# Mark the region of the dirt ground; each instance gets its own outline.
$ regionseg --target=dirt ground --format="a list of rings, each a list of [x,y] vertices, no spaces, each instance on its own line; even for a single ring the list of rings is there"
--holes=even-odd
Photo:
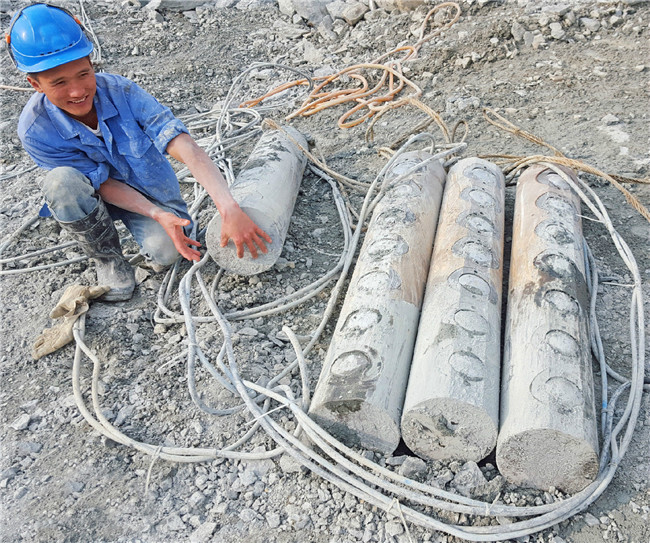
[[[0,276],[2,351],[0,355],[1,541],[164,542],[178,541],[253,542],[460,541],[454,537],[410,525],[408,532],[393,515],[364,503],[284,458],[256,461],[222,460],[193,464],[158,460],[100,435],[85,422],[74,401],[71,373],[75,348],[72,344],[36,362],[30,357],[33,340],[52,322],[47,315],[69,283],[94,283],[93,268],[85,261],[26,273]],[[641,0],[576,2],[467,0],[460,2],[462,16],[452,29],[426,43],[405,74],[423,89],[422,101],[440,114],[449,127],[464,119],[469,126],[465,156],[541,154],[546,150],[486,123],[481,110],[490,107],[564,153],[611,174],[640,178],[650,177],[650,2]],[[132,78],[180,116],[203,112],[223,101],[234,78],[255,62],[281,63],[318,75],[372,60],[398,45],[417,41],[416,32],[433,3],[405,12],[374,9],[353,25],[339,19],[316,26],[291,13],[291,4],[250,0],[209,2],[195,9],[146,9],[138,1],[99,0],[83,3],[102,48],[102,69]],[[128,436],[151,444],[220,448],[232,442],[250,427],[246,410],[221,418],[200,411],[189,396],[186,368],[187,332],[183,324],[154,323],[158,290],[165,274],[142,270],[133,300],[120,303],[93,303],[87,318],[86,339],[101,361],[100,401],[103,414]],[[224,275],[216,297],[223,311],[244,309],[298,290],[332,268],[344,244],[329,186],[311,173],[305,174],[282,257],[272,269],[254,278]],[[645,394],[632,443],[609,488],[585,512],[544,531],[517,541],[586,543],[603,540],[631,543],[650,542],[650,402]],[[333,171],[369,183],[387,161],[376,151],[426,118],[419,109],[402,107],[375,125],[375,142],[365,142],[366,123],[343,131],[336,126],[340,108],[292,121]],[[0,91],[0,230],[4,241],[41,208],[40,171],[34,170],[16,135],[16,123],[30,93],[4,89]],[[264,384],[287,364],[294,352],[279,330],[288,323],[297,334],[308,335],[318,324],[330,294],[328,289],[306,303],[277,315],[233,322],[235,353],[245,378]],[[628,243],[639,265],[645,299],[646,339],[650,328],[650,224],[605,180],[586,177],[608,210],[616,229]],[[598,310],[606,355],[614,370],[627,376],[630,367],[629,288],[604,284]],[[603,226],[585,219],[584,232],[602,273],[625,285],[631,279]],[[33,224],[2,255],[3,260],[66,241],[66,236],[51,218]],[[242,88],[240,101],[258,96],[293,76],[284,70],[259,70]],[[235,406],[238,400],[201,370],[196,383],[205,400],[219,407]],[[505,486],[500,497],[505,503],[530,504],[563,497]],[[309,359],[311,386],[315,384],[336,320],[335,314]],[[81,255],[72,247],[28,261],[3,263],[3,271],[46,264]],[[220,333],[213,322],[199,326],[198,340],[210,357],[218,354]],[[4,47],[0,55],[0,84],[25,87],[24,77],[14,71]],[[297,89],[287,103],[262,114],[279,122],[305,97]],[[243,448],[248,451],[273,448],[273,441],[260,430]],[[0,14],[3,31],[22,0],[2,0]],[[650,208],[650,185],[626,184],[626,188]],[[459,465],[428,465],[429,478],[449,472],[452,480]],[[250,152],[250,143],[231,151],[235,172]],[[93,365],[84,360],[81,376],[83,394],[89,390]],[[489,480],[495,477],[493,455],[478,465]],[[198,216],[204,228],[216,209],[205,203]],[[289,429],[296,423],[281,411],[275,418]],[[506,199],[511,213],[515,187],[508,187]],[[405,461],[373,456],[383,466]],[[215,264],[203,270],[207,280],[215,276]],[[168,306],[181,312],[175,291]],[[208,310],[194,297],[197,314]],[[284,383],[294,387],[299,383],[295,374]],[[191,200],[192,189],[183,184],[184,194]],[[78,11],[78,2],[68,2],[68,8]],[[409,453],[400,448],[393,458]]]

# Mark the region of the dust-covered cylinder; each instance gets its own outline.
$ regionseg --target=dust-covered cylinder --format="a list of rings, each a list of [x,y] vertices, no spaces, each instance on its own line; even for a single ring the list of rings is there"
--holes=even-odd
[[[234,244],[231,240],[226,247],[221,247],[221,217],[218,212],[210,222],[206,235],[207,250],[216,263],[229,272],[241,275],[254,275],[270,269],[275,263],[281,254],[306,164],[306,157],[294,142],[306,149],[307,143],[302,135],[290,126],[282,129],[265,131],[230,188],[233,197],[248,216],[271,237],[272,241],[267,247],[268,253],[257,252],[259,256],[254,260],[247,250],[243,258],[238,258]]]
[[[598,471],[598,444],[588,323],[588,303],[579,199],[561,175],[546,167],[539,165],[528,168],[518,180],[515,207],[502,380],[501,421],[496,458],[499,470],[507,480],[515,484],[545,490],[552,486],[570,493],[580,491],[596,478]]]
[[[476,158],[468,158],[460,161],[451,168],[448,174],[419,326],[401,424],[403,439],[412,451],[425,459],[479,461],[493,449],[496,443],[498,423],[500,367],[500,328],[504,226],[504,177],[500,169],[492,163]]]
[[[348,444],[389,454],[395,450],[400,440],[399,423],[420,309],[438,216],[446,172],[437,159],[424,162],[432,156],[424,151],[412,151],[399,157],[384,181],[390,187],[375,209],[350,283],[311,404],[310,415],[322,426]]]

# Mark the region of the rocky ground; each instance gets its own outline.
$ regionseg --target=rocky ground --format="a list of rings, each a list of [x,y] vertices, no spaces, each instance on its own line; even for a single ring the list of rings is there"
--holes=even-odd
[[[35,362],[30,353],[35,336],[52,323],[47,315],[67,285],[79,280],[92,284],[95,274],[85,261],[61,267],[0,277],[0,297],[3,309],[0,363],[0,486],[3,542],[23,541],[362,542],[459,541],[455,537],[409,525],[407,532],[400,519],[349,495],[283,457],[257,461],[223,460],[194,464],[167,462],[122,446],[92,430],[75,406],[71,381],[73,345]],[[650,3],[644,0],[571,2],[514,0],[459,2],[463,13],[453,28],[423,46],[417,59],[407,64],[406,74],[424,90],[422,100],[451,126],[463,118],[469,125],[467,156],[502,154],[532,155],[544,151],[486,123],[481,108],[491,107],[568,155],[610,173],[640,178],[650,175]],[[333,2],[326,12],[305,1],[226,0],[191,2],[98,0],[83,3],[102,48],[102,69],[132,78],[180,116],[204,112],[223,100],[234,78],[254,62],[280,63],[319,75],[372,60],[396,46],[417,41],[417,32],[431,4],[399,12],[386,0],[374,4]],[[187,330],[180,324],[154,322],[157,293],[165,275],[141,269],[135,296],[129,303],[93,303],[87,319],[87,340],[102,362],[98,396],[105,416],[129,437],[157,445],[223,447],[242,435],[250,425],[246,411],[219,418],[200,411],[189,397],[185,365]],[[329,186],[309,172],[303,182],[282,257],[272,270],[255,277],[224,276],[216,297],[224,312],[245,308],[288,294],[318,278],[335,264],[343,242]],[[608,490],[582,514],[521,541],[583,543],[605,540],[640,543],[650,541],[650,405],[645,395],[631,447]],[[310,137],[318,155],[340,174],[370,182],[385,163],[376,150],[425,118],[415,109],[403,108],[375,125],[376,141],[365,143],[365,124],[345,131],[335,127],[341,109],[290,122]],[[307,303],[278,315],[233,322],[234,344],[240,369],[248,380],[265,383],[292,359],[293,351],[280,330],[285,323],[304,336],[317,326],[328,298],[328,290]],[[16,137],[17,118],[30,93],[5,89],[0,91],[0,224],[3,240],[40,209],[39,177]],[[381,465],[449,490],[508,504],[542,504],[565,498],[560,492],[535,492],[507,485],[497,473],[493,456],[480,463],[422,463],[402,447],[391,458],[365,453]],[[639,262],[646,300],[650,298],[650,226],[606,181],[588,178]],[[629,370],[628,289],[605,285],[598,309],[606,354],[613,367],[623,375]],[[584,233],[604,274],[631,280],[603,227],[587,220]],[[2,254],[3,259],[66,241],[53,220],[39,220]],[[241,91],[241,100],[258,96],[292,76],[283,70],[258,70]],[[235,405],[238,401],[203,372],[196,374],[204,398],[220,408]],[[217,355],[220,335],[214,323],[199,326],[198,342],[211,357]],[[335,316],[309,358],[313,388],[335,321]],[[2,50],[0,84],[25,87]],[[23,0],[2,0],[0,10],[3,30]],[[273,441],[260,431],[243,448],[248,451],[273,448]],[[29,262],[38,265],[80,255],[74,247]],[[650,206],[650,186],[633,184],[626,186],[646,207]],[[264,114],[278,122],[300,102],[297,90],[293,102]],[[232,150],[235,172],[250,151],[250,145]],[[89,387],[92,367],[84,362],[81,377],[84,392]],[[446,522],[475,523],[478,519],[441,514]],[[280,411],[273,416],[290,430],[296,423]],[[205,227],[215,208],[206,204],[199,216]],[[17,270],[29,263],[20,261],[3,264],[3,270]],[[178,301],[172,294],[169,307],[180,312]],[[216,272],[214,265],[203,270],[209,280]],[[296,375],[282,381],[296,389]],[[195,295],[197,313],[207,311]],[[515,189],[508,188],[510,210]],[[77,1],[67,6],[78,12]]]

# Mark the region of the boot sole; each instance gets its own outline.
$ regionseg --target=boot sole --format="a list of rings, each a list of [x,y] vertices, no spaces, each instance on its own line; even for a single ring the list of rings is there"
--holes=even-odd
[[[134,289],[127,291],[122,291],[113,289],[104,295],[99,298],[99,300],[107,302],[122,301],[126,301],[132,299]]]

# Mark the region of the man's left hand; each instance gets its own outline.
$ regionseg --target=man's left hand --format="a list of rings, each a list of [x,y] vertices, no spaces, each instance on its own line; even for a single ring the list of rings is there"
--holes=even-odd
[[[222,216],[221,237],[221,247],[225,247],[231,239],[235,245],[238,257],[243,258],[245,250],[244,246],[248,247],[251,254],[254,259],[258,257],[258,248],[263,253],[267,253],[268,250],[264,242],[271,243],[271,237],[252,221],[248,215],[237,206],[226,217]]]

